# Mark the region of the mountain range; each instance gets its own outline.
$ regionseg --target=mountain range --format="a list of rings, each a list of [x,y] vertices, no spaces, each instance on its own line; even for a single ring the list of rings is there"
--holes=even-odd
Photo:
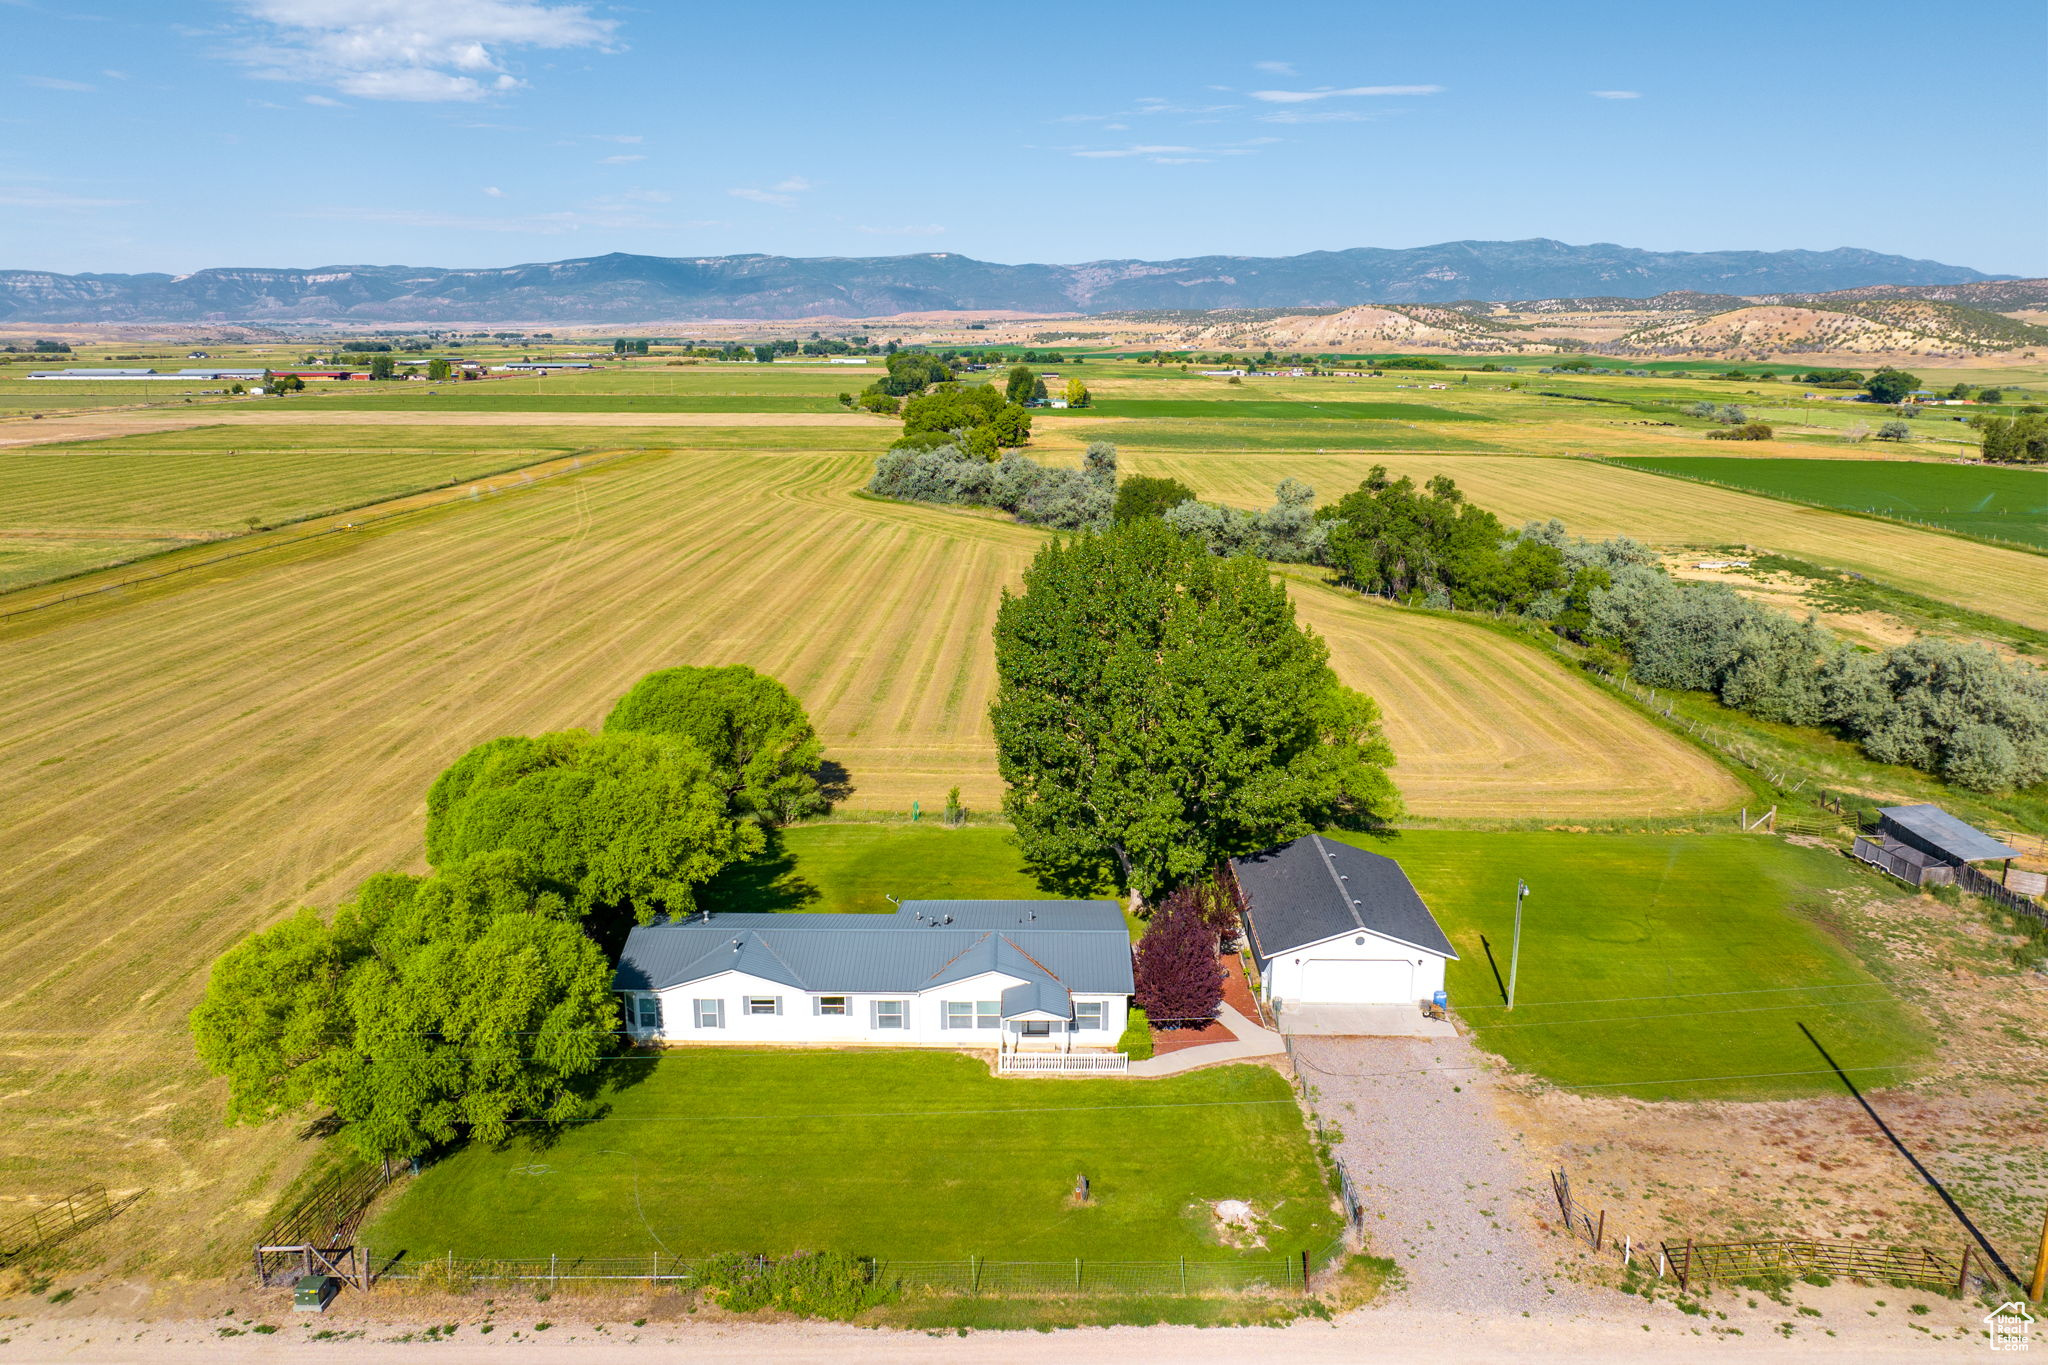
[[[991,263],[945,252],[888,257],[797,258],[763,255],[678,258],[624,254],[492,268],[337,265],[306,269],[214,268],[183,274],[75,274],[0,269],[0,323],[93,323],[219,322],[392,324],[533,322],[570,323],[883,316],[960,311],[1058,313],[1245,308],[1326,308],[1368,303],[1438,303],[1579,297],[1642,298],[1674,291],[1753,296],[1892,286],[1951,286],[2006,279],[1963,267],[1863,250],[1671,252],[1534,239],[1510,242],[1463,241],[1406,249],[1358,248],[1281,257],[1209,256],[1164,261],[1116,260],[1069,265]]]

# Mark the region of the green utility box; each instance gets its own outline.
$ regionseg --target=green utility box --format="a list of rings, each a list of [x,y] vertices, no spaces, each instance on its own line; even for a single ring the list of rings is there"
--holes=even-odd
[[[324,1312],[338,1292],[340,1283],[337,1277],[326,1275],[306,1275],[296,1282],[293,1299],[294,1311],[313,1312]]]

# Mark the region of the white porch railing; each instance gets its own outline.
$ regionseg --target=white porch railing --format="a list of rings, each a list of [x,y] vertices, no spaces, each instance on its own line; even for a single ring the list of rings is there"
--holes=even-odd
[[[1126,1074],[1131,1060],[1127,1053],[1029,1053],[1005,1052],[998,1056],[997,1075],[1072,1074]]]

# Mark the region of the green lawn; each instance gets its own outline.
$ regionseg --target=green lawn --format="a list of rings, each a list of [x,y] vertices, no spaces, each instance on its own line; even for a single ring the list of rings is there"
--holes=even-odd
[[[1616,461],[1644,471],[1703,479],[1754,492],[1852,511],[1869,511],[1926,522],[1960,532],[2048,548],[2048,471],[1911,461],[1859,461],[1680,456],[1630,458]]]
[[[1235,1066],[1157,1080],[997,1080],[980,1059],[946,1052],[686,1049],[621,1068],[607,1118],[570,1128],[554,1142],[516,1140],[500,1151],[471,1146],[425,1169],[358,1237],[380,1256],[617,1256],[829,1249],[900,1258],[1159,1259],[1232,1256],[1211,1231],[1207,1202],[1243,1198],[1273,1219],[1268,1254],[1323,1246],[1339,1226],[1287,1081],[1267,1067]],[[1068,1197],[1078,1173],[1090,1178],[1093,1201],[1077,1208]]]
[[[1568,1086],[1656,1099],[1761,1098],[1841,1092],[1840,1082],[1798,1027],[1803,1023],[1861,1087],[1875,1087],[1906,1078],[1932,1048],[1923,1023],[1810,918],[1838,891],[1898,895],[1838,854],[1759,835],[1630,835],[1408,831],[1389,839],[1355,841],[1399,859],[1462,955],[1451,966],[1448,986],[1453,1005],[1484,1046],[1518,1067]],[[1504,1009],[1517,877],[1528,883],[1516,1010]]]
[[[946,830],[931,816],[921,824],[804,824],[781,832],[767,856],[723,874],[700,891],[700,903],[719,911],[790,911],[890,913],[894,908],[888,899],[1036,899],[1049,897],[1024,870],[1015,837],[1007,826],[971,826]]]

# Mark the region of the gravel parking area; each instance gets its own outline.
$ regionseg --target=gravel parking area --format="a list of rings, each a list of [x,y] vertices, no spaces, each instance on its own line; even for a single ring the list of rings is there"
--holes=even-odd
[[[1568,1315],[1589,1308],[1585,1290],[1557,1273],[1548,1239],[1534,1227],[1543,1190],[1540,1168],[1522,1156],[1516,1137],[1498,1113],[1492,1073],[1464,1038],[1296,1037],[1292,1043],[1297,1067],[1325,1124],[1342,1131],[1337,1150],[1363,1201],[1372,1251],[1396,1258],[1408,1278],[1403,1302],[1422,1309],[1465,1309],[1484,1314]]]

